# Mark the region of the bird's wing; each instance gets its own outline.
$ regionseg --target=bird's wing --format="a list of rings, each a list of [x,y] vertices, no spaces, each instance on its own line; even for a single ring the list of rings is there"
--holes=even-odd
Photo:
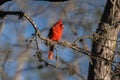
[[[53,33],[53,29],[51,27],[49,31],[48,37],[51,38]]]

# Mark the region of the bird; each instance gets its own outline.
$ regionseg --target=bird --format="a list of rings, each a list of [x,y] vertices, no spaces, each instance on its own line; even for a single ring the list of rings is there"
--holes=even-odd
[[[60,41],[60,40],[62,36],[62,34],[64,27],[62,20],[60,18],[60,20],[55,23],[57,24],[55,24],[51,27],[49,31],[48,38],[52,40],[53,41]],[[52,60],[54,55],[53,51],[54,49],[54,45],[53,44],[49,46],[48,59],[51,60]]]

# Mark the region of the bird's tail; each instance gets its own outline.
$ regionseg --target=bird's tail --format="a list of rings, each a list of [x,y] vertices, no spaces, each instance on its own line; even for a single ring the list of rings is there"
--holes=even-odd
[[[48,58],[50,60],[52,60],[54,56],[53,49],[54,49],[54,45],[52,45],[49,47]]]

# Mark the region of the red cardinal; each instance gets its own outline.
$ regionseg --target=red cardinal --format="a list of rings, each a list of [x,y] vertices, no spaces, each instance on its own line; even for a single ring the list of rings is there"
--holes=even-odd
[[[64,26],[62,22],[62,20],[59,20],[50,30],[48,35],[49,39],[53,40],[54,41],[60,41],[61,37],[62,37],[62,33]],[[53,59],[54,52],[53,54],[54,45],[50,45],[49,49],[48,58],[49,59]]]

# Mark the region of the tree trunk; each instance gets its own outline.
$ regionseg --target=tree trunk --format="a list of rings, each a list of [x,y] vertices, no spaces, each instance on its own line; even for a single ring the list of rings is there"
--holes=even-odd
[[[94,35],[94,40],[92,46],[92,50],[93,54],[91,55],[94,55],[99,56],[111,61],[113,60],[115,50],[116,42],[118,34],[120,27],[120,0],[108,0],[106,4],[105,9],[103,13],[103,15],[100,22],[98,26],[98,28],[95,34]],[[102,60],[94,59],[92,57],[92,64],[89,65],[88,80],[111,80],[111,68],[112,64],[109,62],[105,62],[107,61],[100,59]]]

